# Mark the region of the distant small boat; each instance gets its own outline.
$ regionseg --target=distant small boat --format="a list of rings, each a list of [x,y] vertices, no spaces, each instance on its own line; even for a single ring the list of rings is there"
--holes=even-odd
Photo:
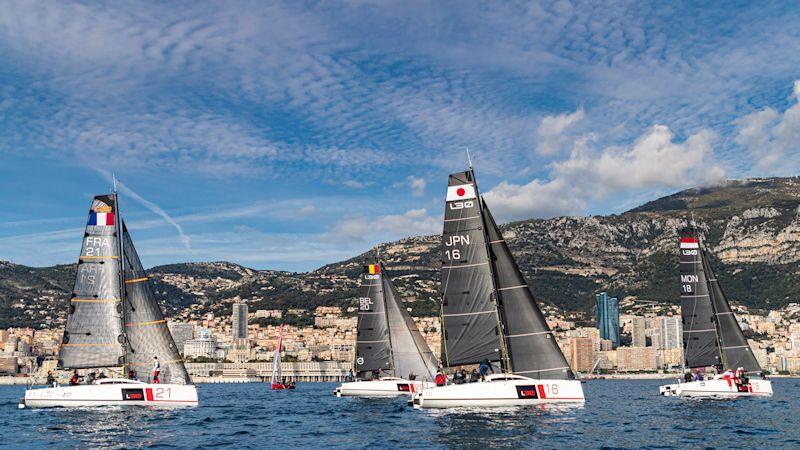
[[[281,357],[282,349],[283,327],[282,323],[279,328],[279,337],[273,359],[273,368],[271,378],[271,390],[293,390],[297,387],[294,382],[287,382],[281,378]]]
[[[773,395],[771,382],[767,380],[744,335],[709,263],[695,228],[691,227],[681,231],[679,247],[680,256],[681,305],[683,327],[684,363],[689,369],[715,367],[719,373],[728,368],[726,374],[710,376],[706,379],[660,386],[660,395],[667,396],[732,398],[758,396],[765,397]]]
[[[583,403],[584,397],[581,381],[575,380],[572,371],[532,294],[487,205],[479,193],[472,166],[469,170],[449,175],[445,206],[442,253],[441,281],[442,361],[449,367],[484,364],[498,369],[498,373],[483,377],[483,381],[430,387],[414,393],[411,402],[414,408],[489,407],[527,405],[557,402]]]
[[[356,380],[343,383],[334,390],[336,397],[391,397],[411,394],[415,390],[434,385],[438,362],[402,302],[400,297],[380,260],[365,266],[361,276],[361,285],[357,329],[355,366]]]
[[[194,406],[198,404],[197,390],[187,372],[127,229],[120,215],[118,194],[114,193],[107,195],[98,195],[93,199],[86,226],[64,333],[58,359],[58,368],[76,370],[72,384],[67,386],[52,385],[45,388],[27,389],[18,407],[74,407],[107,405],[146,406]],[[79,384],[77,369],[117,368],[122,367],[122,376],[118,378],[103,378],[87,384]],[[152,368],[150,382],[144,382],[134,379],[136,373],[145,374]]]

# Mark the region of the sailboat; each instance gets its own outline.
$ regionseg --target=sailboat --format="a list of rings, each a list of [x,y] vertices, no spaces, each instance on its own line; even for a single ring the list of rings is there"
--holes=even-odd
[[[525,405],[552,402],[585,402],[581,382],[575,379],[572,372],[512,255],[486,203],[479,193],[472,166],[468,170],[450,175],[447,190],[443,234],[441,280],[442,361],[450,368],[467,365],[485,364],[497,373],[488,374],[479,382],[425,388],[412,396],[413,408],[442,408],[471,406],[488,407]]]
[[[413,390],[419,390],[426,386],[434,386],[433,381],[437,372],[438,362],[413,320],[403,305],[398,293],[390,278],[385,273],[384,265],[380,261],[365,267],[361,276],[355,362],[356,380],[344,383],[337,387],[334,392],[337,397],[347,396],[382,397],[410,395]]]
[[[120,215],[117,191],[111,194],[94,196],[87,221],[66,323],[58,359],[58,368],[74,370],[73,385],[27,389],[19,407],[75,407],[109,405],[172,406],[193,406],[198,404],[197,388],[192,384],[127,229]],[[78,369],[106,369],[110,372],[121,367],[121,377],[102,377],[86,384],[79,384]]]
[[[705,397],[724,397],[728,398],[758,396],[769,396],[773,394],[771,382],[764,377],[764,373],[747,342],[705,254],[703,246],[694,227],[681,230],[679,243],[680,259],[681,305],[683,329],[684,364],[688,369],[713,368],[720,372],[727,369],[725,373],[710,376],[705,379],[661,386],[660,394],[666,396]]]
[[[285,382],[281,377],[281,357],[283,333],[283,324],[281,324],[279,328],[279,336],[273,359],[273,365],[271,379],[271,390],[292,390],[296,387],[294,382]]]

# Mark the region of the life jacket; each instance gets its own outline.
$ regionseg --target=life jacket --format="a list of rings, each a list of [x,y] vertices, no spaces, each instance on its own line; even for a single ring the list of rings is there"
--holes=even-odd
[[[440,373],[441,374],[437,374],[435,378],[435,382],[437,386],[444,386],[446,383],[446,379],[445,375]]]

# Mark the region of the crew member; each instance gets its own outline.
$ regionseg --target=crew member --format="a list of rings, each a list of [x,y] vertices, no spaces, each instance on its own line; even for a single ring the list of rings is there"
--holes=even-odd
[[[438,386],[444,386],[446,383],[447,379],[442,370],[439,370],[435,378],[435,384]]]
[[[69,381],[69,383],[71,386],[75,386],[79,384],[79,376],[77,370],[75,370]]]
[[[48,371],[47,375],[47,379],[46,381],[48,386],[54,386],[55,384],[55,379],[53,374],[52,371]]]
[[[160,370],[160,363],[157,357],[158,356],[154,356],[154,364],[152,372],[152,383],[155,384],[159,384],[160,382],[159,378]]]
[[[494,371],[487,357],[480,365],[478,371],[481,377],[481,379],[484,379],[487,374],[490,369],[494,375]]]

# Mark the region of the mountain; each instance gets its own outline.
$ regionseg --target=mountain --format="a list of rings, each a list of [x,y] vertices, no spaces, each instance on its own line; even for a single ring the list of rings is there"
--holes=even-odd
[[[756,308],[776,308],[800,299],[800,177],[731,181],[724,185],[686,190],[642,205],[620,215],[525,220],[500,226],[538,301],[568,310],[591,310],[595,293],[604,289],[616,295],[677,304],[677,230],[688,224],[693,213],[724,289],[732,301]],[[247,299],[254,309],[310,309],[319,305],[354,305],[359,272],[373,251],[305,273],[254,270],[227,262],[170,264],[149,269],[157,294],[170,316],[197,317],[208,312],[228,315],[235,297]],[[0,262],[0,329],[9,326],[58,325],[74,276],[74,264],[38,269]],[[415,315],[436,315],[440,258],[440,236],[410,237],[380,246],[380,253],[403,298]]]

